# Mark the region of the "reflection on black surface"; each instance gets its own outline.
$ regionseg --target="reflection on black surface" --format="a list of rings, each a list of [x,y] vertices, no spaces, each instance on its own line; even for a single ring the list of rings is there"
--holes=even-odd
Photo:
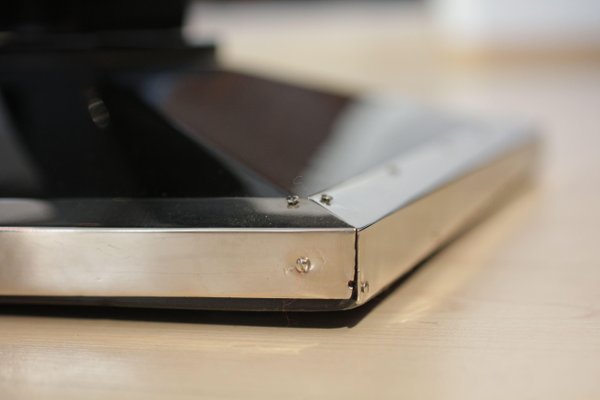
[[[456,122],[447,117],[413,104],[385,97],[352,98],[300,88],[238,74],[222,72],[166,74],[145,80],[141,86],[141,96],[182,132],[210,151],[243,181],[246,188],[255,188],[252,192],[267,195],[266,182],[284,192],[308,196],[351,178],[436,136],[448,133]]]
[[[4,120],[0,139],[11,144],[3,147],[2,170],[23,174],[25,170],[36,179],[4,177],[0,183],[0,196],[65,197],[183,197],[266,196],[281,195],[290,189],[289,183],[300,173],[310,155],[329,132],[332,122],[345,103],[346,99],[226,72],[196,72],[191,86],[184,80],[176,80],[163,104],[156,86],[164,80],[165,73],[127,73],[94,74],[84,68],[66,72],[51,70],[46,74],[17,74],[1,82],[2,103],[0,111]],[[193,116],[194,135],[182,129],[177,116]],[[174,117],[157,112],[155,105]],[[22,154],[21,160],[15,160],[14,154]],[[37,184],[21,184],[26,179]]]
[[[438,116],[432,119],[424,112],[408,105],[376,100],[358,100],[223,71],[184,67],[102,69],[88,63],[70,63],[54,65],[60,58],[47,56],[48,67],[22,71],[5,66],[0,77],[0,197],[77,198],[85,197],[154,198],[281,196],[291,193],[307,196],[341,182],[448,128],[450,122]]]
[[[81,197],[198,197],[243,195],[242,184],[218,161],[190,139],[182,135],[127,89],[114,83],[110,78],[92,79],[87,76],[57,76],[27,76],[2,84],[5,118],[12,129],[1,132],[3,137],[14,136],[11,140],[17,143],[38,177],[39,185],[24,193],[23,188],[5,185],[0,188],[2,196]],[[94,122],[90,113],[100,98],[106,109],[103,123]],[[3,149],[3,152],[12,153],[11,149]]]
[[[282,190],[288,192],[296,192],[294,185],[303,174],[316,150],[323,144],[331,133],[335,123],[349,102],[346,97],[312,91],[265,80],[232,73],[207,73],[203,74],[182,74],[171,79],[162,96],[153,96],[152,101],[165,115],[198,141],[215,150],[224,159],[231,159],[247,168]]]

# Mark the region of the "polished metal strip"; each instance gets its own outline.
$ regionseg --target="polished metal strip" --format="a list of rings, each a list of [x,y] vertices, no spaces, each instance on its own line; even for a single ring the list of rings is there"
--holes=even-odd
[[[536,147],[533,142],[529,145],[514,151],[487,166],[465,176],[402,208],[376,223],[358,231],[358,262],[357,305],[365,302],[384,289],[412,268],[420,261],[463,229],[504,194],[510,194],[517,184],[526,180],[531,172],[535,157]]]
[[[351,228],[327,229],[248,229],[205,229],[189,230],[68,228],[28,228],[8,229],[0,230],[0,296],[173,297],[340,299],[348,299],[352,294],[347,282],[353,279],[355,272],[354,258],[355,230]],[[298,259],[308,259],[311,267],[305,271],[298,267]]]
[[[388,286],[463,228],[494,200],[509,189],[513,183],[521,180],[532,172],[535,163],[538,145],[538,137],[526,128],[496,127],[462,128],[433,140],[410,152],[399,156],[344,183],[311,196],[311,200],[327,209],[343,221],[357,228],[357,272],[355,286],[356,305],[362,304]]]

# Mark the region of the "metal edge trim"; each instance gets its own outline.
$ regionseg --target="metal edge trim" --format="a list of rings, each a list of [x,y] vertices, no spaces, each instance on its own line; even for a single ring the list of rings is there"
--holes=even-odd
[[[539,142],[534,140],[523,147],[516,149],[445,185],[368,227],[357,231],[357,307],[380,293],[411,270],[435,250],[447,243],[467,228],[485,216],[497,206],[508,200],[519,185],[530,182],[538,162],[540,147]],[[406,238],[410,238],[408,243],[398,240],[388,246],[382,244],[384,240],[400,233]],[[436,207],[434,203],[448,205],[455,203],[454,207]],[[384,279],[377,279],[376,274],[384,272]],[[366,282],[368,291],[359,290]],[[370,239],[375,248],[366,242]],[[473,200],[475,192],[479,198]]]
[[[355,257],[356,232],[354,228],[318,229],[187,230],[183,231],[137,229],[132,231],[106,230],[38,228],[21,230],[0,231],[0,296],[170,297],[268,298],[329,299],[350,299],[352,289],[347,286],[356,274]],[[297,265],[300,258],[311,260],[308,271],[300,271]]]
[[[537,132],[522,128],[509,131],[497,131],[497,135],[478,153],[476,148],[470,148],[469,158],[466,163],[456,165],[454,170],[446,172],[442,179],[434,179],[435,184],[406,194],[402,199],[396,199],[391,207],[389,202],[386,209],[370,213],[367,223],[358,223],[345,215],[343,207],[339,208],[334,206],[340,203],[340,196],[336,196],[340,190],[349,189],[351,193],[365,192],[369,188],[371,193],[378,193],[373,187],[383,187],[387,182],[370,178],[389,169],[389,163],[374,168],[348,181],[310,196],[308,198],[345,222],[357,228],[356,250],[356,271],[352,297],[356,301],[347,308],[353,308],[363,304],[402,277],[428,255],[458,234],[463,229],[476,220],[486,207],[493,203],[494,198],[492,198],[478,210],[467,215],[462,222],[453,227],[445,236],[428,245],[409,261],[403,260],[403,255],[397,254],[394,260],[401,264],[384,283],[372,284],[363,272],[368,268],[363,257],[364,247],[361,238],[364,233],[410,208],[413,204],[418,204],[444,190],[448,187],[456,186],[472,175],[481,174],[498,164],[503,164],[521,154],[527,154],[525,164],[504,186],[495,190],[493,197],[502,195],[502,189],[506,189],[513,184],[533,174],[538,164],[539,155],[541,151],[541,138]],[[332,203],[328,204],[321,199],[322,194],[332,194]],[[391,164],[401,165],[405,155],[391,161]],[[342,197],[341,202],[348,202],[349,197]],[[448,229],[442,226],[437,229]],[[462,205],[464,209],[469,205]]]

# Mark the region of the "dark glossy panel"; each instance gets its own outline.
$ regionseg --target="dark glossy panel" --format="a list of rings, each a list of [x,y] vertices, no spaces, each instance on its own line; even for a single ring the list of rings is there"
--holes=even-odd
[[[84,67],[70,70],[54,69],[32,73],[5,75],[0,87],[3,99],[0,111],[3,121],[0,141],[6,144],[1,150],[0,169],[21,174],[27,169],[27,178],[6,177],[0,182],[0,196],[60,197],[195,197],[240,196],[246,192],[240,180],[203,148],[176,130],[130,91],[113,82],[111,75],[96,74]],[[24,180],[29,181],[28,185],[19,184]]]
[[[290,189],[273,177],[283,176],[286,182],[298,172],[304,162],[328,133],[332,122],[346,100],[338,96],[324,94],[221,71],[209,71],[194,64],[193,50],[187,63],[179,60],[170,65],[152,63],[142,68],[133,55],[139,51],[116,52],[114,57],[103,57],[103,51],[74,52],[64,51],[56,53],[18,51],[6,53],[0,58],[0,171],[0,197],[179,197],[282,196]],[[206,124],[208,130],[191,135],[175,120],[156,110],[166,85],[180,75],[202,77],[202,83],[192,88],[194,95],[185,102],[184,111]],[[244,164],[247,160],[258,156],[267,161],[266,169]],[[117,53],[125,57],[121,66],[105,64],[105,60],[120,60]],[[171,52],[161,51],[167,59]]]
[[[100,50],[99,51],[21,52],[0,55],[0,197],[64,198],[156,198],[273,197],[291,193],[307,196],[328,188],[450,129],[455,122],[409,104],[374,98],[355,99],[230,72],[211,69],[208,64],[198,65],[198,52],[182,50],[179,58],[169,62],[141,64],[143,57],[136,51],[122,50],[109,57]],[[170,51],[146,51],[168,60]],[[121,60],[120,64],[105,64],[106,60]]]
[[[331,134],[337,121],[350,101],[348,98],[234,73],[221,72],[220,73],[186,74],[164,78],[169,80],[161,96],[151,96],[150,100],[171,120],[183,130],[227,159],[232,159],[245,166],[283,190],[290,192],[295,191],[293,186],[303,174],[313,156]]]

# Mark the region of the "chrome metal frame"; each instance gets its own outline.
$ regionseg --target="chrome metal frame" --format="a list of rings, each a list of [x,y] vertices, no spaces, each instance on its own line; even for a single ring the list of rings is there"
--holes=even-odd
[[[465,130],[440,138],[336,186],[291,203],[282,198],[135,201],[114,200],[48,201],[17,199],[0,201],[0,302],[57,302],[165,307],[273,310],[324,310],[352,308],[371,299],[474,219],[502,193],[531,174],[533,169],[538,140],[529,130],[511,127]],[[107,222],[105,210],[120,217]]]
[[[310,198],[328,209],[342,220],[357,229],[356,250],[357,267],[356,274],[356,305],[363,304],[391,284],[437,248],[446,242],[478,217],[504,193],[509,193],[519,183],[529,179],[535,168],[539,145],[538,137],[530,129],[515,127],[480,128],[476,130],[463,129],[453,133],[450,140],[446,137],[398,157],[353,179]]]

